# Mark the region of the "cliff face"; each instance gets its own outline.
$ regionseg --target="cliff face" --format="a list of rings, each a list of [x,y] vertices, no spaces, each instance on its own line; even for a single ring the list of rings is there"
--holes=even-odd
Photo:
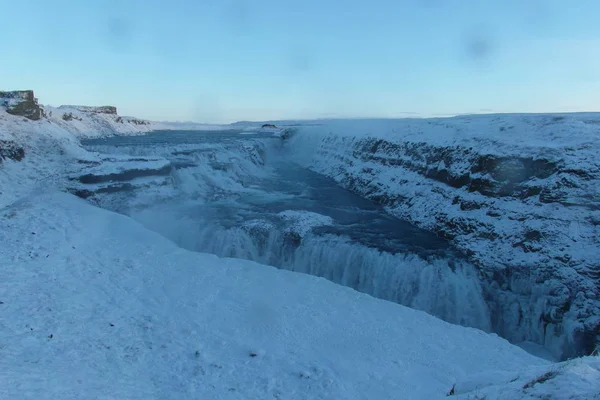
[[[32,90],[24,90],[20,91],[0,91],[0,106],[4,106],[9,114],[25,117],[32,120],[38,120],[43,116],[41,108],[40,108]]]
[[[449,239],[477,264],[492,314],[494,331],[514,342],[531,341],[544,345],[560,359],[590,353],[597,344],[600,326],[600,229],[600,198],[598,190],[600,182],[600,160],[597,156],[599,127],[592,117],[565,121],[546,116],[532,117],[489,117],[403,122],[379,130],[361,122],[334,123],[315,128],[303,127],[288,142],[300,162],[316,171],[332,177],[345,187],[385,206],[394,214]],[[507,135],[499,128],[508,125],[519,131]],[[469,131],[468,124],[477,124],[477,131]]]
[[[116,115],[117,113],[117,108],[113,106],[62,106],[58,108],[70,108],[75,109],[82,112],[92,113],[105,114],[109,114]]]

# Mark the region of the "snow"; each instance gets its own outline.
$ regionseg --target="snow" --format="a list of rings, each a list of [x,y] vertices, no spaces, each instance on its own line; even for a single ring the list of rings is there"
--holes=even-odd
[[[496,336],[473,329],[451,325],[419,311],[382,301],[315,277],[283,271],[250,262],[185,251],[128,218],[92,206],[79,199],[61,192],[30,197],[0,213],[0,267],[2,283],[0,290],[2,353],[0,393],[4,398],[66,399],[91,398],[197,398],[294,399],[342,398],[346,399],[411,397],[427,399],[443,397],[452,385],[480,371],[511,371],[541,367],[546,364]]]
[[[526,342],[517,343],[517,345],[529,353],[543,359],[550,361],[557,361],[552,353],[546,349],[542,346],[536,343],[528,341],[524,341]]]
[[[308,211],[294,210],[281,211],[278,215],[285,221],[293,222],[289,228],[289,229],[302,237],[309,233],[315,227],[332,225],[333,221],[331,217]]]
[[[586,357],[557,364],[543,366],[524,371],[514,371],[510,373],[483,373],[475,374],[465,381],[459,383],[454,387],[456,399],[487,399],[491,400],[514,399],[538,399],[542,398],[563,399],[596,399],[600,398],[599,384],[600,380],[600,357]]]
[[[63,121],[60,115],[32,122],[0,111],[0,138],[25,147],[24,161],[3,160],[0,164],[0,354],[0,398],[39,399],[179,399],[183,398],[224,399],[349,399],[444,398],[453,386],[459,398],[478,398],[482,392],[489,398],[516,399],[532,396],[557,398],[568,395],[591,398],[600,391],[598,357],[589,357],[557,365],[531,355],[495,335],[472,328],[449,324],[425,313],[366,295],[317,277],[277,269],[255,263],[185,250],[127,217],[96,207],[65,192],[69,177],[76,176],[106,160],[104,156],[82,150],[77,138],[119,134],[139,134],[163,124],[119,123],[102,113],[91,117],[73,108],[83,120]],[[245,189],[226,175],[258,172],[255,165],[224,154],[228,166],[213,182],[229,190]],[[286,212],[281,216],[298,222],[302,228],[327,225],[327,216]],[[113,156],[118,172],[147,163],[128,157]],[[154,167],[167,164],[156,157]]]

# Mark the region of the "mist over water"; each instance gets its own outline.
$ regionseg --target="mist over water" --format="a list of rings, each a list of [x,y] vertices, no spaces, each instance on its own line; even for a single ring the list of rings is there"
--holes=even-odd
[[[389,215],[380,207],[338,186],[332,180],[290,163],[277,145],[279,139],[264,136],[242,135],[235,133],[188,132],[171,137],[169,133],[158,133],[136,138],[117,138],[85,142],[90,149],[106,153],[161,156],[170,159],[175,167],[172,175],[174,195],[167,198],[146,200],[144,206],[132,207],[128,202],[129,197],[152,196],[144,193],[121,195],[116,210],[125,213],[186,249],[229,257],[242,258],[288,270],[319,276],[368,294],[430,313],[452,323],[490,330],[490,317],[474,267],[450,247],[448,243],[427,232]]]

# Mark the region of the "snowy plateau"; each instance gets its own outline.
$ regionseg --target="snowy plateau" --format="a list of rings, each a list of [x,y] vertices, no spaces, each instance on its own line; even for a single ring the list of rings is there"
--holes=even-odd
[[[484,115],[432,119],[284,121],[217,126],[146,121],[118,115],[115,107],[39,106],[32,91],[0,93],[0,399],[522,399],[600,399],[600,359],[597,354],[600,322],[600,192],[600,114]]]

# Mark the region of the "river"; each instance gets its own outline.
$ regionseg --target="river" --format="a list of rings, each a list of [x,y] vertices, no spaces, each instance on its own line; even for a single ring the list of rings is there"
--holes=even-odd
[[[125,213],[188,250],[212,253],[222,257],[243,258],[280,268],[319,276],[385,300],[393,301],[437,316],[452,323],[475,327],[490,331],[490,317],[475,268],[451,247],[445,240],[388,214],[383,208],[340,187],[333,180],[296,165],[277,144],[282,140],[271,133],[248,134],[242,131],[163,131],[141,136],[120,136],[83,141],[87,149],[103,153],[166,157],[174,167],[172,177],[176,195],[147,202],[143,207],[121,207],[118,211]]]

